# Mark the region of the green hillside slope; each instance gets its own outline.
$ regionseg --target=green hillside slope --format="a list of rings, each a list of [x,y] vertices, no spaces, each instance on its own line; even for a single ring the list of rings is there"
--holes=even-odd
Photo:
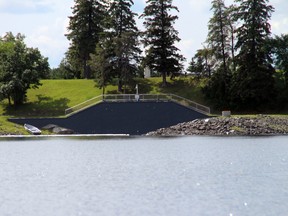
[[[102,90],[96,87],[94,80],[41,80],[42,85],[37,89],[29,89],[27,96],[27,102],[22,106],[16,109],[13,107],[9,107],[7,101],[5,100],[1,102],[0,112],[2,115],[17,116],[60,116],[64,114],[65,109],[71,107],[102,94]],[[172,93],[200,103],[205,104],[201,90],[201,83],[197,83],[190,78],[180,78],[173,81],[169,81],[169,85],[163,89],[161,86],[161,78],[152,78],[148,79],[137,79],[133,85],[125,91],[128,93],[135,93],[134,85],[138,84],[140,94],[151,94]],[[106,87],[106,93],[111,94],[117,93],[117,85]]]

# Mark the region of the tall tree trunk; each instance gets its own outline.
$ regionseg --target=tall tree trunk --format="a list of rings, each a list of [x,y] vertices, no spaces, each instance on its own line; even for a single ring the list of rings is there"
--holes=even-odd
[[[84,61],[83,65],[84,63],[83,67],[84,73],[83,71],[84,75],[83,73],[85,79],[90,79],[91,77],[91,73],[89,65],[87,63],[87,58],[85,57]]]
[[[10,107],[11,105],[11,98],[9,94],[8,96],[8,101]]]
[[[166,72],[162,72],[162,87],[166,87],[167,85],[167,73]]]
[[[236,66],[235,57],[235,48],[234,50],[235,44],[234,29],[233,25],[231,21],[229,21],[231,32],[231,52],[232,56],[233,72],[237,71],[236,70]]]

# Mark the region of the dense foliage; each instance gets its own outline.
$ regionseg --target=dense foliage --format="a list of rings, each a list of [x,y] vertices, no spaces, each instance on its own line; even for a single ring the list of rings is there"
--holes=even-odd
[[[269,21],[274,10],[274,8],[270,5],[268,0],[235,0],[236,5],[226,7],[223,0],[212,0],[212,9],[214,14],[209,23],[209,33],[207,41],[211,48],[213,54],[210,59],[221,60],[213,69],[212,76],[205,89],[205,93],[214,103],[219,109],[234,109],[250,111],[261,111],[273,108],[271,105],[276,103],[275,98],[277,91],[275,81],[276,74],[271,55],[273,52],[276,59],[276,66],[280,63],[279,59],[283,50],[287,49],[287,44],[278,37],[274,40],[269,39],[271,34]],[[283,69],[286,67],[277,67]]]
[[[202,49],[197,50],[187,69],[193,76],[209,78],[203,92],[218,109],[259,110],[264,110],[284,104],[288,99],[288,67],[287,60],[288,40],[287,35],[276,36],[271,38],[270,26],[269,22],[274,9],[269,3],[269,0],[234,0],[234,4],[227,6],[224,0],[211,0],[211,10],[213,14],[208,24],[208,35]],[[161,75],[165,87],[168,74],[177,75],[182,71],[184,58],[175,45],[180,39],[174,25],[177,19],[178,8],[174,6],[172,0],[147,0],[143,14],[139,17],[143,19],[144,30],[142,34],[142,43],[144,47],[143,60],[139,67],[140,51],[139,34],[135,20],[137,15],[131,9],[134,2],[130,0],[93,0],[87,1],[75,0],[69,28],[70,32],[67,36],[71,42],[70,48],[55,74],[60,73],[63,78],[80,77],[80,65],[85,78],[90,71],[95,78],[97,85],[101,88],[112,82],[118,81],[118,91],[123,92],[122,86],[128,83],[139,74],[139,68],[149,67],[153,74]]]
[[[266,44],[266,40],[271,33],[269,21],[274,8],[267,4],[268,0],[249,0],[241,1],[237,0],[240,4],[238,8],[237,18],[243,21],[243,23],[237,30],[237,38],[238,40],[235,48],[240,51],[236,57],[238,67],[233,78],[234,78],[232,89],[232,103],[242,109],[246,108],[251,109],[257,109],[258,106],[261,107],[271,104],[271,99],[273,99],[275,95],[275,90],[274,85],[273,74],[275,71],[271,64],[271,59],[268,52],[264,48]]]
[[[151,69],[157,71],[162,75],[163,79],[163,85],[166,85],[166,75],[172,74],[179,73],[183,68],[182,62],[185,58],[179,53],[179,49],[174,44],[181,40],[178,36],[178,32],[173,26],[178,17],[170,12],[173,11],[178,11],[177,7],[172,5],[172,0],[147,0],[146,2],[147,4],[142,15],[145,18],[144,25],[146,29],[143,34],[144,40],[143,39],[144,45],[147,49],[146,51],[145,62]]]
[[[87,78],[91,78],[91,72],[88,63],[91,53],[94,53],[96,46],[100,39],[100,37],[103,31],[103,22],[106,11],[106,6],[104,0],[75,0],[75,4],[72,10],[73,15],[69,17],[70,20],[68,28],[69,32],[66,36],[70,42],[70,47],[67,53],[66,57],[71,65],[72,70],[74,70],[75,76],[79,78],[82,77]]]
[[[122,86],[127,84],[135,77],[140,56],[139,41],[139,33],[135,19],[136,14],[132,12],[131,8],[134,3],[132,0],[116,0],[109,3],[108,8],[108,16],[105,21],[104,36],[100,41],[97,46],[95,54],[91,55],[91,59],[90,64],[95,74],[96,80],[99,87],[105,87],[110,80],[117,79],[118,81],[118,91],[122,93],[123,89]]]
[[[0,91],[1,99],[7,98],[9,103],[20,104],[25,101],[27,89],[31,87],[36,89],[40,84],[38,79],[47,78],[60,79],[91,78],[95,79],[96,85],[105,91],[105,87],[112,83],[118,85],[118,92],[126,93],[126,85],[133,84],[136,77],[143,73],[145,67],[149,67],[154,75],[162,76],[162,85],[166,87],[167,75],[178,75],[182,72],[184,58],[175,44],[181,40],[174,25],[178,18],[177,14],[178,8],[173,5],[173,0],[146,0],[146,6],[143,13],[138,21],[143,20],[144,32],[139,31],[136,24],[137,14],[133,12],[134,0],[75,0],[69,22],[67,38],[70,42],[70,46],[58,68],[50,70],[47,59],[42,56],[38,49],[29,48],[25,45],[23,35],[19,34],[14,36],[11,32],[0,38]],[[202,48],[197,50],[187,69],[194,77],[207,79],[206,86],[202,89],[207,97],[217,109],[230,109],[244,111],[264,111],[288,107],[288,34],[271,36],[269,21],[274,10],[267,0],[234,0],[234,4],[227,6],[224,0],[211,0],[211,18],[208,24],[208,34]]]
[[[10,105],[13,101],[15,106],[23,103],[26,99],[27,90],[32,87],[33,88],[37,88],[40,84],[39,80],[42,78],[46,78],[49,72],[49,68],[48,59],[43,57],[40,53],[38,49],[28,48],[24,42],[24,36],[20,34],[15,36],[11,33],[7,33],[5,36],[0,38],[0,95],[1,99],[8,99]]]

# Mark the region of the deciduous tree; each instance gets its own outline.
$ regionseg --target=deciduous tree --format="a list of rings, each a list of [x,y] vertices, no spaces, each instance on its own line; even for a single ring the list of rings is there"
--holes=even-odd
[[[5,36],[0,38],[0,95],[2,99],[7,98],[10,105],[13,101],[15,106],[22,104],[26,99],[27,90],[30,88],[37,88],[41,85],[40,83],[40,79],[43,75],[49,72],[49,68],[48,59],[43,57],[40,53],[38,49],[28,48],[24,42],[24,36],[18,33],[15,37],[12,33],[7,33]]]

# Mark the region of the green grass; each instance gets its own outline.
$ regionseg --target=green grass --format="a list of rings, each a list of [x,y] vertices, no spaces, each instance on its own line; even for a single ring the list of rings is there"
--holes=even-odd
[[[92,98],[101,94],[102,94],[102,90],[95,87],[95,82],[92,80],[41,80],[42,85],[37,89],[29,89],[27,95],[27,102],[22,106],[17,108],[8,106],[8,104],[6,100],[2,102],[0,107],[0,111],[3,115],[16,116],[60,116],[64,114],[65,109],[76,105]],[[106,91],[111,91],[116,90],[116,86],[108,86]]]
[[[0,119],[0,135],[5,135],[12,134],[17,135],[17,134],[21,135],[23,134],[27,134],[27,133],[23,127],[19,125],[12,123],[8,121],[6,116],[1,116]]]
[[[102,89],[95,87],[95,82],[92,80],[41,80],[42,85],[37,89],[29,89],[27,95],[27,102],[23,105],[17,108],[8,106],[8,102],[6,99],[0,103],[0,134],[27,134],[23,127],[12,123],[7,120],[10,117],[46,117],[63,116],[65,109],[71,107],[102,94]],[[168,83],[167,87],[162,87],[162,78],[138,79],[126,90],[126,93],[135,93],[135,85],[138,84],[140,94],[168,94],[170,93],[178,95],[204,105],[209,106],[204,97],[201,89],[205,84],[205,80],[198,80],[192,77],[180,77],[172,81],[168,78]],[[117,93],[117,85],[111,85],[106,88],[106,94],[110,94]],[[249,115],[249,117],[256,117],[256,115]]]
[[[27,95],[27,102],[23,105],[17,108],[8,106],[7,100],[2,101],[0,104],[0,114],[7,116],[25,117],[34,116],[39,116],[44,117],[49,116],[62,116],[67,108],[74,106],[92,98],[102,94],[102,89],[95,87],[95,82],[92,80],[41,80],[42,85],[37,89],[29,89]],[[139,89],[139,94],[149,94],[172,93],[197,102],[206,105],[200,87],[204,85],[198,81],[191,78],[177,78],[176,80],[172,81],[168,79],[168,83],[167,87],[162,87],[162,78],[152,78],[148,79],[136,79],[134,84],[125,92],[130,93],[136,93],[134,88],[137,82]],[[105,90],[106,94],[117,93],[117,86],[109,85]]]
[[[0,121],[0,134],[27,134],[23,127],[12,123],[7,120],[10,117],[48,117],[63,116],[67,108],[72,107],[85,101],[102,94],[102,89],[95,87],[95,82],[92,80],[41,80],[42,85],[37,89],[29,89],[27,93],[27,102],[23,105],[17,108],[8,105],[8,100],[3,100],[0,104],[0,112],[1,116]],[[178,95],[197,102],[206,105],[201,90],[201,83],[190,78],[178,78],[173,81],[167,79],[168,83],[167,87],[162,87],[162,78],[152,78],[148,79],[136,79],[134,83],[126,91],[126,93],[135,93],[135,85],[138,84],[140,94],[153,94],[170,93]],[[105,94],[110,94],[117,93],[117,85],[111,85],[105,88]]]
[[[199,103],[204,105],[208,105],[204,98],[204,96],[202,92],[202,88],[205,84],[205,80],[198,80],[192,77],[184,77],[176,78],[176,79],[172,81],[169,78],[167,87],[162,87],[162,78],[158,78],[143,79],[139,79],[140,84],[139,87],[139,92],[142,93],[159,94],[157,93],[169,94],[169,93],[184,97],[185,98]],[[140,89],[142,85],[144,88]]]

